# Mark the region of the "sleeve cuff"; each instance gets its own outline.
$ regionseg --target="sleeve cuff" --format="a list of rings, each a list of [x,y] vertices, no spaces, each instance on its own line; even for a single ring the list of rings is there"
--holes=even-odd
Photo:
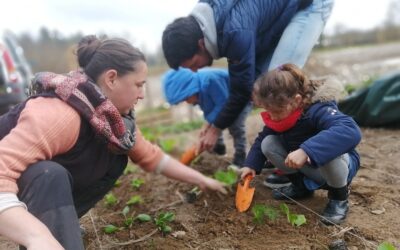
[[[23,207],[27,210],[26,204],[22,202],[17,198],[16,194],[12,193],[4,192],[0,192],[0,213],[12,207]]]
[[[155,173],[159,174],[163,172],[164,168],[166,167],[166,163],[167,163],[170,157],[170,156],[166,154],[165,153],[163,157],[156,167]]]

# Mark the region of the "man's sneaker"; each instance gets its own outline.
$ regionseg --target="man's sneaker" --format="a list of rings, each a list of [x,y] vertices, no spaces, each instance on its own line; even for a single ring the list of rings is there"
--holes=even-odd
[[[295,185],[291,184],[287,186],[275,189],[272,191],[272,195],[274,199],[279,200],[286,200],[289,198],[287,197],[294,199],[302,199],[307,198],[313,195],[314,192],[309,190],[305,188],[296,187]]]
[[[274,189],[282,187],[289,186],[290,185],[290,181],[284,174],[281,170],[275,170],[274,172],[267,177],[263,183],[266,186],[270,188]]]
[[[320,220],[322,221],[322,222],[327,225],[340,224],[344,221],[347,215],[349,209],[348,200],[334,200],[330,199],[324,210],[321,216],[325,218]]]
[[[219,155],[225,155],[226,153],[226,146],[223,144],[216,144],[213,149],[213,152]]]

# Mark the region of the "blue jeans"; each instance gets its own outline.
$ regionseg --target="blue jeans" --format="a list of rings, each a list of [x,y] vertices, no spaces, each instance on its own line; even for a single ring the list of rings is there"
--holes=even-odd
[[[246,147],[247,143],[245,126],[245,122],[248,115],[251,112],[252,108],[252,104],[250,103],[245,106],[245,107],[233,124],[228,127],[228,130],[233,139],[233,142],[235,151],[232,163],[237,166],[242,167],[243,166],[246,155]],[[223,138],[222,134],[221,135],[215,144],[220,145],[224,144]]]
[[[269,56],[262,67],[262,73],[267,69],[270,70],[274,69],[283,64],[288,63],[292,63],[301,68],[303,67],[312,49],[317,42],[332,11],[334,0],[314,0],[312,4],[306,8],[298,12],[292,19],[284,31],[272,55]]]

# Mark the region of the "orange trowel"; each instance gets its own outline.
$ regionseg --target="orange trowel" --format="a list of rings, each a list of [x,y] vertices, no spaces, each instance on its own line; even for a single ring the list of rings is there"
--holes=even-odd
[[[244,177],[243,183],[239,182],[237,186],[236,199],[236,208],[237,208],[239,212],[245,212],[250,206],[254,195],[255,189],[255,188],[250,187],[250,183],[253,178],[254,177],[250,174]]]
[[[186,165],[188,165],[195,159],[198,154],[196,145],[193,145],[190,147],[181,155],[180,162]]]

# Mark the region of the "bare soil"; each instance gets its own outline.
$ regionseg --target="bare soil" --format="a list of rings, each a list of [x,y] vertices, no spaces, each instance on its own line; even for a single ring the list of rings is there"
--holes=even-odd
[[[326,191],[317,191],[313,198],[301,201],[302,206],[292,202],[286,202],[292,212],[305,215],[308,223],[300,227],[295,227],[288,223],[285,217],[281,216],[275,221],[268,221],[264,224],[255,224],[250,210],[244,213],[239,213],[234,206],[235,187],[225,196],[213,194],[201,194],[192,204],[181,200],[194,186],[176,182],[159,175],[150,174],[139,171],[122,177],[123,184],[112,191],[122,201],[114,207],[108,209],[102,202],[81,220],[87,232],[86,238],[87,249],[252,249],[326,249],[335,240],[340,239],[345,241],[349,249],[376,249],[377,245],[383,241],[388,241],[400,248],[400,220],[399,216],[400,196],[400,178],[397,160],[400,156],[400,130],[374,129],[363,128],[363,139],[358,149],[362,158],[361,168],[351,187],[350,203],[351,207],[347,221],[339,227],[327,226],[320,223],[318,216],[312,212],[320,213],[327,201]],[[126,201],[134,194],[140,194],[144,199],[144,203],[132,207],[136,214],[145,213],[154,216],[161,212],[171,211],[177,216],[171,224],[173,231],[182,231],[184,235],[175,237],[171,234],[163,235],[160,231],[145,240],[124,246],[117,245],[116,242],[127,243],[151,233],[156,227],[153,223],[134,223],[131,229],[125,229],[112,235],[107,235],[102,232],[102,227],[111,223],[122,226],[123,218],[121,212]],[[226,169],[231,158],[203,153],[192,167],[207,175],[211,175],[218,169]],[[256,188],[253,204],[262,204],[277,207],[283,202],[273,200],[270,189],[262,185],[263,180],[270,172],[266,171],[255,179],[254,184]],[[129,186],[130,180],[139,177],[145,179],[145,183],[138,191]],[[253,128],[262,127],[257,115],[253,115],[248,120],[248,127]],[[250,141],[256,136],[258,128],[248,134]],[[92,218],[98,235],[95,235]]]

